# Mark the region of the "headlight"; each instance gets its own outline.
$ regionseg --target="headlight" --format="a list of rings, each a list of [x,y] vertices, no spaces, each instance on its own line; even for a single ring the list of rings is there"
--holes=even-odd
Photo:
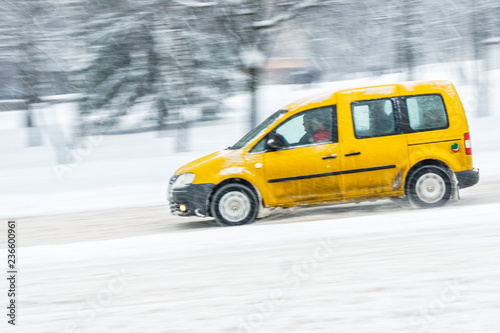
[[[190,184],[194,181],[195,177],[195,174],[191,173],[183,173],[175,180],[172,186],[173,187]]]

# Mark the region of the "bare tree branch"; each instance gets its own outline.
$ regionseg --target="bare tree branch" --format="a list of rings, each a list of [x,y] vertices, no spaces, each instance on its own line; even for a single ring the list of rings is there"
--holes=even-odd
[[[286,11],[270,19],[258,21],[253,23],[252,27],[256,29],[266,29],[274,27],[282,23],[290,20],[300,14],[302,10],[318,6],[322,6],[328,3],[332,3],[332,1],[316,0],[302,0],[297,2],[293,5],[289,7]]]

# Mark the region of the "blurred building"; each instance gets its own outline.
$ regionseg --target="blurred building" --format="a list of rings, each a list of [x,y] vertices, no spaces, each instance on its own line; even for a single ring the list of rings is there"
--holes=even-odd
[[[280,26],[278,31],[275,35],[271,47],[271,57],[265,61],[263,68],[263,78],[262,82],[265,84],[309,84],[319,79],[320,72],[313,65],[311,61],[311,44],[307,29],[299,22],[288,22]]]
[[[263,84],[309,84],[318,80],[319,78],[319,71],[315,70],[306,59],[286,59],[273,58],[266,60],[263,69]]]

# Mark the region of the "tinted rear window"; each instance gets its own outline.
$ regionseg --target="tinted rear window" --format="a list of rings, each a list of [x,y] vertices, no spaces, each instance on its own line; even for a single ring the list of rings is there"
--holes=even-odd
[[[407,107],[409,128],[413,131],[422,131],[443,129],[448,127],[448,119],[444,103],[442,97],[439,95],[423,95],[421,96],[413,96],[405,98]]]

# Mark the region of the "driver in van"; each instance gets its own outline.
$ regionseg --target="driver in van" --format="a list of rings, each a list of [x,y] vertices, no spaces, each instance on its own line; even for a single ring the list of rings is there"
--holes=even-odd
[[[304,144],[327,141],[331,140],[331,131],[329,123],[329,117],[327,112],[321,111],[312,111],[305,114],[303,118],[303,125],[306,132],[302,137],[298,143]]]

